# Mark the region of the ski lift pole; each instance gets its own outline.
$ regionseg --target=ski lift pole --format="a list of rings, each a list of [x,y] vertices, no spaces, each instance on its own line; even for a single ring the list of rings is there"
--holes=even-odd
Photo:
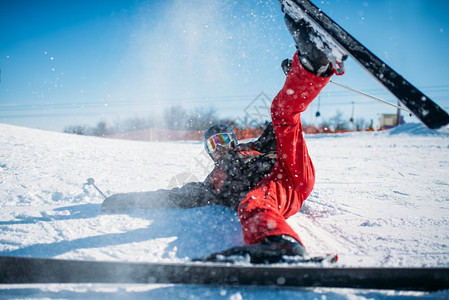
[[[352,101],[352,111],[351,115],[350,122],[354,124],[354,115],[355,107],[355,103],[356,102]]]
[[[412,114],[412,112],[406,108],[400,106],[379,98],[363,92],[352,88],[345,85],[343,85],[339,83],[337,83],[331,80],[330,82],[338,86],[351,91],[362,95],[367,97],[378,101],[396,108],[408,112],[411,116]]]
[[[86,183],[83,185],[90,185],[94,187],[106,200],[107,196],[95,185],[95,182],[93,178],[88,178]]]

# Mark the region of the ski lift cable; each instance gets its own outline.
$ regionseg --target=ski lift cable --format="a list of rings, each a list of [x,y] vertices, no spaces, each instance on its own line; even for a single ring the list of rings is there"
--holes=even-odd
[[[331,80],[330,82],[338,86],[351,91],[362,95],[367,97],[381,102],[396,108],[399,109],[403,110],[411,114],[412,114],[412,112],[406,108],[398,105],[396,105],[390,102],[371,95],[358,90],[352,88],[342,84],[335,82]]]

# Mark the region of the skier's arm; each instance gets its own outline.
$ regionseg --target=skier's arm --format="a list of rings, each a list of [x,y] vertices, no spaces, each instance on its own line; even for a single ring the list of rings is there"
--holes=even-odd
[[[132,208],[148,209],[157,208],[178,208],[176,207],[187,208],[208,205],[213,197],[213,190],[211,190],[206,183],[196,182],[190,182],[179,188],[174,188],[170,190],[161,189],[154,191],[143,192],[123,193],[115,194],[105,199],[102,205],[102,211],[109,212],[120,212]]]
[[[109,212],[119,212],[124,211],[131,208],[159,208],[172,207],[169,198],[169,194],[170,190],[159,189],[161,190],[142,192],[120,193],[109,196],[105,199],[102,205],[102,211]]]
[[[208,177],[203,183],[197,182],[188,183],[179,188],[175,188],[169,191],[168,195],[170,203],[174,205],[174,207],[190,208],[195,207],[204,206],[212,204],[216,196],[215,190],[209,182]]]
[[[256,150],[262,153],[266,153],[277,150],[276,149],[276,140],[274,131],[273,124],[270,122],[265,129],[258,139],[252,142],[244,144],[239,145],[239,147],[248,147],[254,150]]]

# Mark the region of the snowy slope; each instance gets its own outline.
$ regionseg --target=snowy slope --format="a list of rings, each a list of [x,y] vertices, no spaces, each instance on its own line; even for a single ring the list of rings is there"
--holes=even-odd
[[[183,261],[243,243],[237,216],[230,210],[221,206],[191,209],[135,210],[120,214],[107,214],[100,211],[102,197],[92,186],[84,185],[88,177],[92,177],[105,194],[151,190],[173,186],[173,178],[181,174],[202,180],[212,166],[202,150],[202,145],[196,142],[164,143],[138,142],[69,135],[0,124],[0,255],[124,261]],[[408,124],[389,132],[307,136],[308,146],[318,174],[315,189],[298,214],[288,220],[299,234],[310,253],[339,252],[341,266],[449,266],[449,130],[430,131],[417,124]],[[52,285],[10,286],[0,285],[0,295],[15,297],[60,297],[64,298],[85,297],[100,298],[139,297],[175,299],[181,294],[187,298],[253,299],[258,298],[282,299],[295,297],[314,298],[372,298],[383,299],[400,294],[396,292],[364,291],[320,288],[295,290],[257,289],[226,289],[192,286],[158,285]],[[401,295],[412,297],[448,297],[447,291],[433,294],[407,293]]]

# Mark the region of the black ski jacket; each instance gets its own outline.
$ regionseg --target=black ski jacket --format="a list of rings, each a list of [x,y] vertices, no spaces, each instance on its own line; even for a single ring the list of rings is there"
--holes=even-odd
[[[277,158],[276,151],[276,142],[274,130],[272,123],[269,123],[264,131],[258,139],[249,143],[242,144],[231,150],[225,158],[219,163],[214,168],[203,182],[196,182],[188,183],[179,188],[174,188],[168,192],[168,198],[172,205],[171,206],[188,208],[216,204],[224,205],[236,209],[245,195],[262,180],[265,176],[269,174]]]

